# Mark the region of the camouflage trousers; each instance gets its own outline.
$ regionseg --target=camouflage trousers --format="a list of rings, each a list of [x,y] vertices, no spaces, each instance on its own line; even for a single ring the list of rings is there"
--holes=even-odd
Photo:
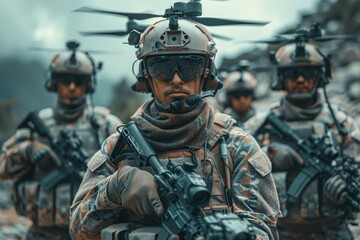
[[[34,226],[30,228],[26,236],[26,240],[50,240],[48,239],[55,240],[70,240],[69,231],[67,228],[41,228]]]
[[[336,225],[328,226],[325,224],[323,225],[319,225],[316,231],[310,231],[304,227],[299,227],[299,229],[289,229],[282,227],[280,222],[277,227],[280,239],[283,240],[339,240],[337,239],[346,240],[354,240],[353,236],[349,229],[346,220]],[[316,226],[313,227],[316,228]]]

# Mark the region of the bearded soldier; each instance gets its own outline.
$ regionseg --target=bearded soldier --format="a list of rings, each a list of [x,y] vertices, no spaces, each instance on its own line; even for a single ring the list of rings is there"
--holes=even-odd
[[[201,24],[185,19],[170,18],[161,20],[149,26],[134,45],[138,48],[136,54],[141,63],[137,81],[131,89],[140,92],[152,93],[153,97],[137,110],[132,119],[144,137],[156,152],[162,165],[172,164],[193,163],[196,172],[203,179],[207,179],[207,187],[211,193],[210,200],[202,210],[201,218],[216,213],[235,213],[238,221],[246,218],[258,239],[277,239],[276,224],[279,208],[274,182],[270,173],[271,169],[270,161],[252,137],[234,125],[235,121],[232,117],[215,112],[212,106],[200,96],[206,92],[216,92],[220,87],[213,60],[217,50],[211,35]],[[114,223],[139,223],[143,225],[160,224],[160,217],[170,217],[164,204],[168,199],[160,199],[154,182],[153,171],[147,166],[138,168],[133,159],[129,159],[125,149],[119,150],[123,143],[118,134],[114,134],[105,141],[100,151],[95,154],[88,164],[88,169],[76,196],[71,211],[70,231],[74,239],[100,239],[101,230]],[[220,141],[228,152],[219,149]]]
[[[17,213],[32,220],[33,224],[27,235],[27,239],[69,239],[68,229],[69,207],[80,183],[88,160],[100,147],[101,141],[116,131],[116,127],[120,125],[121,121],[110,113],[108,109],[101,107],[93,107],[86,95],[95,92],[96,74],[97,70],[94,61],[87,52],[77,51],[78,43],[72,41],[67,44],[69,50],[55,55],[50,64],[49,70],[50,75],[44,87],[49,91],[57,93],[57,101],[54,107],[44,109],[27,117],[12,137],[4,143],[0,157],[1,161],[0,176],[4,179],[15,179],[13,197]],[[68,143],[58,152],[54,151],[64,143]],[[81,178],[74,181],[73,174]],[[70,156],[64,160],[63,156]],[[44,131],[50,134],[44,135]],[[69,167],[64,169],[65,164]],[[76,160],[80,162],[70,162]]]
[[[344,179],[352,181],[356,179],[349,176],[343,175],[344,163],[350,163],[358,166],[359,160],[359,153],[360,133],[352,118],[344,112],[324,101],[327,97],[325,89],[323,97],[318,91],[319,88],[324,88],[330,76],[330,62],[328,57],[320,51],[318,47],[309,43],[300,42],[286,45],[278,49],[273,56],[273,60],[277,67],[277,78],[272,87],[276,90],[286,90],[285,94],[279,103],[273,105],[269,114],[263,117],[257,116],[247,121],[246,126],[255,132],[256,137],[263,140],[263,146],[272,161],[272,169],[278,192],[283,216],[279,219],[277,228],[281,239],[353,239],[347,225],[347,220],[353,211],[358,211],[358,203],[349,199],[357,196],[351,196],[348,191],[350,183]],[[359,167],[355,167],[353,171],[356,175]],[[350,207],[355,205],[355,209]]]

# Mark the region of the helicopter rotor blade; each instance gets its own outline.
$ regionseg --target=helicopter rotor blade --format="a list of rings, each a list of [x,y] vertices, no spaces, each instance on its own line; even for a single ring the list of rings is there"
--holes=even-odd
[[[68,51],[68,49],[59,49],[51,48],[35,47],[28,47],[27,50],[34,51],[50,52],[55,52],[59,51],[57,52],[64,51]]]
[[[234,39],[232,38],[218,34],[214,33],[211,33],[212,36],[216,38],[228,41],[230,41]]]
[[[360,35],[332,35],[328,36],[325,36],[313,38],[312,39],[316,41],[321,42],[335,40],[356,40],[360,39]]]
[[[263,26],[269,23],[269,22],[258,21],[242,20],[223,19],[221,18],[202,17],[197,17],[193,19],[195,21],[208,26],[214,26],[233,25],[248,25]]]
[[[158,17],[163,17],[163,15],[147,13],[135,13],[121,12],[104,10],[88,7],[82,7],[72,11],[75,12],[83,12],[94,13],[107,14],[121,16],[125,16],[131,19],[139,20],[143,20]]]
[[[237,41],[235,42],[244,43],[252,43],[269,44],[279,44],[283,43],[292,42],[292,39],[290,39],[286,38],[281,35],[274,37],[273,38],[257,40],[251,40],[241,41]]]
[[[51,48],[33,47],[28,47],[27,49],[31,51],[46,52],[64,52],[71,51],[68,49],[61,49]],[[91,50],[77,50],[80,52],[86,52],[92,54],[107,54],[114,53],[114,51],[109,51]]]
[[[118,37],[125,36],[130,33],[129,32],[129,31],[100,31],[96,32],[80,32],[81,35],[86,36],[113,36]]]

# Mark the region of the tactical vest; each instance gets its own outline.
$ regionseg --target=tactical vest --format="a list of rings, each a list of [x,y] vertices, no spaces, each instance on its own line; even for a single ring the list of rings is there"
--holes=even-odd
[[[48,172],[35,168],[31,174],[20,180],[15,183],[13,191],[13,197],[17,214],[30,218],[35,226],[42,227],[54,227],[67,228],[69,219],[69,209],[79,186],[70,179],[65,180],[47,192],[39,186],[40,182],[45,175],[54,169],[54,163],[49,163]],[[56,138],[61,130],[67,129],[74,130],[82,142],[82,146],[86,151],[89,157],[87,161],[100,147],[98,142],[99,138],[98,129],[94,128],[93,124],[90,120],[91,114],[89,114],[89,109],[85,109],[84,113],[75,123],[60,125],[56,124],[53,113],[53,109],[49,108],[40,111],[39,115],[49,129],[53,137]],[[104,127],[106,121],[105,116],[100,107],[100,111],[94,110],[96,119],[98,125]],[[104,137],[109,135],[101,128],[101,142]],[[40,138],[34,132],[32,138]],[[48,144],[47,140],[40,139],[45,143]],[[86,169],[81,170],[85,171]]]
[[[282,212],[284,219],[279,219],[288,222],[297,222],[302,221],[309,222],[325,218],[335,218],[346,214],[343,210],[328,201],[323,195],[323,186],[327,178],[321,175],[310,183],[298,199],[294,199],[288,198],[286,192],[300,172],[302,168],[298,168],[285,172],[273,172],[273,175],[278,193]],[[329,126],[331,131],[336,138],[338,150],[340,145],[342,144],[342,139],[338,132],[331,116],[326,107],[321,112],[315,119],[306,121],[284,121],[298,136],[305,140],[309,138],[312,133],[318,136],[323,136],[325,129],[325,125]],[[270,137],[270,142],[279,142],[291,146],[296,151],[298,151],[295,143],[287,141],[280,137],[273,134]],[[337,113],[343,116],[339,120],[341,125],[345,123],[347,117],[341,111]],[[278,108],[274,107],[272,110],[275,114],[279,116]]]
[[[233,170],[233,162],[229,153],[228,156],[228,160],[225,165],[220,156],[219,139],[222,137],[227,137],[235,122],[233,121],[231,116],[217,113],[215,116],[215,121],[210,133],[205,147],[192,150],[188,148],[181,149],[162,152],[157,152],[158,157],[162,165],[166,167],[167,163],[170,161],[177,165],[186,162],[192,163],[192,157],[195,157],[198,164],[194,171],[208,180],[211,172],[213,179],[211,183],[207,181],[208,186],[211,190],[210,204],[203,209],[206,214],[212,214],[218,212],[225,213],[233,211],[232,206],[227,199],[231,188],[231,173]],[[115,236],[122,236],[122,229],[133,230],[127,222],[126,224],[112,225],[102,231],[102,239],[119,239]],[[114,164],[118,166],[125,165],[137,167],[135,160],[123,159],[117,159],[117,162],[105,163],[114,166]],[[88,167],[91,172],[96,171],[104,162],[109,160],[102,159],[102,162],[92,161],[88,162]],[[149,227],[144,230],[136,230],[132,233],[133,235],[139,233],[141,237],[148,229],[152,229],[152,231],[158,231],[158,228]],[[140,169],[145,170],[153,174],[151,167],[141,167]],[[151,240],[151,236],[155,237],[156,234],[152,232],[147,233]],[[131,216],[131,219],[137,219],[137,216]],[[122,218],[121,222],[124,222]],[[229,168],[225,167],[227,165]]]

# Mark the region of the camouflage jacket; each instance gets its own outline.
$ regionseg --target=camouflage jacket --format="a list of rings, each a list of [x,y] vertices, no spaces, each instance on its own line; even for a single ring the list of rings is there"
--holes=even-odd
[[[196,171],[200,173],[209,172],[210,164],[218,165],[213,174],[214,179],[209,206],[204,208],[204,212],[226,209],[237,213],[250,221],[254,228],[258,239],[277,239],[276,223],[279,212],[279,205],[273,179],[270,173],[271,169],[270,161],[257,144],[253,137],[233,125],[235,121],[229,116],[224,114],[216,113],[211,137],[208,138],[207,159],[204,166],[204,150],[200,149],[194,152],[199,163]],[[88,164],[88,169],[71,208],[70,231],[73,239],[100,239],[101,230],[114,223],[131,222],[130,218],[134,219],[133,213],[110,201],[107,192],[108,180],[123,165],[134,165],[134,162],[126,159],[115,164],[109,158],[119,135],[115,133],[105,141],[100,151],[95,154]],[[168,160],[178,162],[190,161],[190,154],[188,150],[180,149],[178,151],[158,152],[159,159],[164,166]],[[219,148],[218,139],[222,133],[226,133],[230,136],[226,140],[231,161],[229,163],[231,169],[230,174],[226,174],[225,165],[219,157]],[[232,188],[233,206],[227,206],[224,199],[222,183]],[[150,170],[146,166],[144,170]]]
[[[59,227],[64,228],[68,227],[69,209],[72,201],[78,187],[70,180],[65,180],[46,193],[39,185],[41,179],[55,168],[55,164],[50,160],[40,165],[35,165],[30,161],[31,157],[29,151],[29,147],[34,139],[40,142],[49,145],[48,140],[41,137],[35,132],[32,132],[28,129],[23,128],[17,130],[15,134],[8,140],[3,145],[0,157],[1,162],[0,169],[0,177],[3,179],[12,179],[16,180],[14,185],[13,196],[15,207],[19,215],[25,216],[31,219],[36,226],[41,227]],[[86,107],[82,115],[75,121],[69,124],[58,125],[54,118],[52,107],[39,111],[39,116],[49,129],[52,136],[56,138],[60,130],[69,129],[74,130],[82,142],[82,146],[87,153],[88,156],[92,156],[100,147],[99,142],[102,138],[106,138],[116,131],[116,127],[122,123],[118,118],[110,114],[108,109],[101,107],[94,108]],[[90,121],[91,116],[94,116],[99,128],[95,129],[93,125]]]
[[[287,171],[283,171],[273,168],[273,174],[280,201],[282,216],[278,222],[290,224],[315,224],[327,219],[341,218],[345,220],[345,212],[343,208],[329,201],[323,194],[323,185],[327,178],[320,177],[311,182],[305,189],[299,199],[292,199],[287,196],[287,190],[296,177],[303,168],[297,166],[292,169]],[[296,134],[305,140],[312,134],[319,136],[323,135],[325,130],[325,126],[329,127],[329,131],[335,136],[337,150],[342,148],[345,156],[355,157],[356,162],[360,162],[360,132],[353,119],[335,106],[333,106],[335,115],[339,122],[346,130],[348,134],[344,137],[340,136],[333,119],[327,106],[324,103],[321,110],[314,118],[306,120],[299,120],[283,121],[289,125]],[[267,151],[273,142],[279,142],[290,146],[296,151],[298,151],[294,143],[284,140],[273,134],[266,133],[259,136],[256,136],[265,152]],[[268,113],[258,114],[245,123],[245,127],[255,133],[258,128],[264,123]],[[281,103],[273,104],[270,111],[282,118],[282,114],[280,110]],[[271,156],[276,156],[276,151],[270,155],[270,160],[275,161]]]

